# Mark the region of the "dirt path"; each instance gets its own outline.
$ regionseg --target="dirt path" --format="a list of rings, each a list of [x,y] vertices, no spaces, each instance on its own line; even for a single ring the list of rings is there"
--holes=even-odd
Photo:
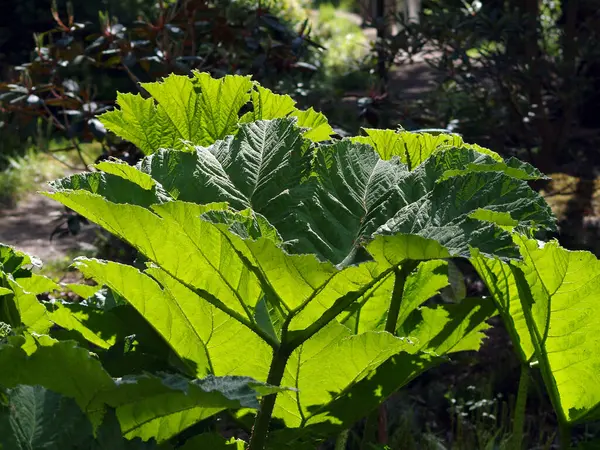
[[[44,262],[62,260],[70,255],[79,254],[94,249],[91,244],[94,240],[95,234],[94,229],[86,229],[76,236],[69,236],[62,238],[55,238],[50,241],[50,237],[53,231],[60,222],[64,208],[58,203],[39,194],[31,194],[21,201],[16,208],[0,210],[0,242],[9,245],[38,257]]]

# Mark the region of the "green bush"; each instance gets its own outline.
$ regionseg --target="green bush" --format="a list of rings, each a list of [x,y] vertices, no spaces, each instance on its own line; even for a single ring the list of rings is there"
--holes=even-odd
[[[0,372],[0,386],[8,390],[8,403],[17,407],[25,395],[51,395],[25,386],[38,386],[73,399],[96,431],[117,421],[132,446],[159,444],[163,449],[187,439],[183,448],[313,448],[328,437],[342,433],[414,378],[459,352],[479,349],[491,316],[499,315],[508,330],[522,371],[513,427],[515,447],[521,446],[529,373],[540,373],[555,410],[568,448],[568,429],[574,424],[596,419],[600,397],[597,380],[599,316],[595,312],[600,263],[590,252],[569,252],[553,241],[544,243],[532,238],[538,231],[555,229],[555,220],[544,199],[527,185],[544,176],[531,165],[464,142],[459,136],[367,129],[364,135],[336,141],[324,115],[297,109],[291,97],[278,95],[240,75],[216,79],[197,71],[190,77],[172,75],[161,82],[142,85],[151,97],[120,93],[117,109],[99,116],[104,126],[138,146],[146,156],[134,167],[118,161],[101,161],[93,171],[56,180],[47,194],[138,249],[136,266],[80,257],[74,265],[99,286],[71,286],[86,302],[40,302],[34,295],[58,288],[53,282],[27,270],[34,260],[6,247],[0,247],[0,321],[4,322],[0,364],[12,370]],[[251,433],[249,440],[225,440],[205,425],[207,419],[227,410]],[[471,261],[493,297],[467,297],[456,259]],[[0,434],[0,439],[22,439],[6,408],[2,423],[11,423],[13,432]],[[43,420],[32,423],[23,415],[24,428],[46,431]]]

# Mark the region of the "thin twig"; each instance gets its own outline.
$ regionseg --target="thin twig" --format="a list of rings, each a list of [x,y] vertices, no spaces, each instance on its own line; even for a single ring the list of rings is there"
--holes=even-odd
[[[68,146],[70,147],[65,147],[57,149],[47,149],[46,152],[53,153],[57,153],[69,151],[73,150],[76,148],[73,146]]]
[[[43,153],[45,153],[52,158],[62,164],[66,167],[72,170],[79,171],[80,169],[79,167],[73,166],[70,164],[56,157],[53,153],[47,151]]]
[[[82,163],[84,167],[84,169],[88,169],[88,165],[83,156],[83,152],[79,144],[75,138],[72,138],[71,141],[73,144],[78,154],[79,158]]]

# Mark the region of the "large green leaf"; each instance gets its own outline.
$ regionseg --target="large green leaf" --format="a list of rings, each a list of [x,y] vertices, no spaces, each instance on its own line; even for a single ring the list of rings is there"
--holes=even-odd
[[[271,238],[245,239],[227,232],[229,225],[204,220],[199,216],[210,209],[189,203],[171,202],[153,207],[155,214],[143,208],[107,202],[88,192],[76,192],[89,209],[101,204],[99,212],[110,230],[119,236],[128,237],[165,272],[150,268],[149,273],[165,287],[132,267],[83,259],[76,263],[85,274],[110,287],[134,305],[165,339],[184,361],[189,361],[199,375],[208,372],[223,376],[231,365],[239,373],[251,374],[265,381],[270,351],[245,325],[265,339],[267,333],[256,318],[260,298],[266,296],[270,305],[278,306],[292,338],[307,340],[295,350],[290,359],[282,383],[300,389],[298,394],[281,393],[277,401],[276,414],[294,428],[303,424],[301,417],[311,417],[310,410],[329,403],[350,386],[358,382],[390,357],[415,345],[392,334],[368,331],[354,336],[348,328],[334,321],[320,332],[318,322],[328,311],[342,311],[385,277],[391,269],[406,259],[425,259],[450,256],[434,241],[428,246],[422,237],[401,235],[376,238],[367,248],[376,259],[357,266],[337,268],[328,262],[320,262],[312,255],[288,255]],[[415,287],[414,295],[409,292],[406,316],[436,288],[423,287],[422,293]],[[314,375],[328,365],[332,365],[320,383],[313,384]],[[354,361],[346,367],[332,355],[342,355],[342,360]],[[238,323],[224,313],[238,312]],[[227,338],[231,347],[223,348],[221,343]],[[187,248],[187,253],[172,250]],[[209,341],[214,338],[216,346]]]
[[[136,246],[164,271],[152,267],[148,272],[154,279],[129,266],[83,259],[76,263],[84,273],[116,291],[136,307],[184,360],[194,364],[197,373],[225,374],[231,365],[238,373],[249,373],[261,380],[265,380],[270,352],[267,346],[252,333],[250,328],[273,345],[272,339],[257,318],[260,300],[264,297],[272,307],[278,307],[290,338],[305,340],[293,353],[288,362],[282,384],[298,388],[300,393],[280,393],[275,413],[293,428],[305,424],[302,418],[312,417],[311,410],[328,404],[344,391],[361,380],[389,358],[409,348],[414,354],[415,343],[388,333],[369,331],[355,335],[347,328],[333,320],[337,311],[341,312],[387,276],[393,268],[406,259],[427,259],[450,256],[438,243],[416,236],[380,236],[366,247],[376,259],[356,266],[337,268],[328,262],[321,262],[313,255],[291,255],[284,252],[272,238],[244,239],[228,231],[232,224],[207,221],[201,218],[203,212],[222,212],[190,203],[171,202],[153,207],[156,215],[143,208],[107,202],[88,192],[77,192],[90,209],[96,204],[108,209],[102,215],[117,236],[140,236],[135,238]],[[438,280],[431,286],[409,286],[404,317],[435,292]],[[165,242],[186,238],[172,247],[189,249],[189,253],[173,252]],[[330,325],[319,332],[319,320],[331,311]],[[439,264],[424,265],[426,273],[414,275],[419,278],[430,275]],[[322,372],[324,367],[329,367],[319,383],[313,383],[315,374]],[[448,317],[433,318],[442,328]],[[237,321],[225,313],[238,312]],[[339,363],[338,357],[351,363],[346,366]],[[435,351],[437,347],[430,349],[423,343],[422,350]],[[433,333],[427,328],[427,344]],[[220,343],[229,339],[227,348]],[[211,251],[220,256],[211,259]],[[145,219],[133,218],[140,213]]]
[[[24,325],[30,332],[45,333],[49,330],[52,325],[50,321],[45,307],[40,303],[35,295],[26,291],[19,283],[20,279],[14,280],[10,274],[7,278],[7,282],[14,294],[10,300],[6,299],[7,303],[12,300],[8,307],[10,310],[14,306],[15,317],[8,321],[14,326]]]
[[[12,370],[0,372],[0,387],[11,388],[21,385],[38,385],[74,399],[79,407],[88,415],[96,428],[100,424],[106,406],[114,407],[122,429],[127,438],[141,437],[145,440],[154,437],[161,441],[169,438],[201,420],[227,408],[258,408],[257,397],[278,392],[281,388],[267,386],[248,377],[207,377],[203,379],[190,380],[177,375],[168,374],[131,376],[114,379],[105,371],[100,362],[84,349],[77,347],[73,341],[57,341],[43,335],[34,338],[38,347],[29,356],[18,346],[6,344],[0,346],[0,364]]]
[[[444,134],[434,135],[426,133],[415,133],[403,131],[396,132],[392,130],[364,129],[366,136],[361,136],[350,138],[354,141],[371,145],[379,154],[382,159],[388,160],[395,156],[399,157],[402,162],[407,165],[409,170],[415,169],[432,155],[449,147],[459,147],[463,145],[463,141],[460,136],[451,134]],[[493,152],[487,151],[501,162],[501,157]]]
[[[413,320],[413,326],[406,325],[403,352],[394,355],[363,377],[358,377],[355,383],[348,385],[343,395],[337,395],[336,386],[330,387],[331,395],[326,396],[321,404],[313,405],[305,415],[302,428],[286,429],[273,432],[269,448],[273,449],[290,448],[298,448],[300,442],[307,442],[306,448],[313,448],[315,438],[324,439],[351,426],[378,406],[382,401],[425,371],[447,359],[445,355],[460,351],[477,350],[485,336],[483,332],[490,326],[484,321],[496,312],[493,303],[485,299],[467,299],[459,304],[419,309],[418,314],[427,320]],[[286,403],[291,409],[284,414],[291,421],[298,421],[298,398],[295,403],[291,392],[279,396],[288,396]],[[351,359],[340,359],[334,358],[341,367],[331,369],[330,363],[324,362],[325,366],[336,374],[352,372],[349,367],[354,363]],[[327,371],[319,371],[315,377],[320,383]],[[359,335],[350,342],[370,343]],[[386,333],[381,333],[386,341],[392,337]],[[368,350],[368,346],[359,352],[364,356]],[[315,396],[320,392],[317,386],[313,392]],[[345,346],[336,347],[334,343],[333,348],[343,350]],[[307,356],[309,367],[312,367],[311,360]],[[342,377],[338,375],[337,379],[341,381]],[[329,352],[329,347],[322,351]]]
[[[220,205],[210,207],[181,202],[171,202],[154,206],[153,212],[137,206],[112,203],[85,191],[57,193],[53,195],[72,208],[97,221],[114,234],[128,241],[171,276],[220,309],[260,333],[254,313],[263,295],[274,295],[268,301],[282,310],[283,317],[294,316],[290,323],[290,330],[302,330],[311,324],[340,299],[351,302],[377,283],[391,270],[406,259],[432,259],[449,257],[451,253],[434,241],[410,235],[381,236],[368,245],[367,250],[374,256],[375,262],[340,269],[327,262],[320,262],[312,255],[289,255],[270,238],[244,239],[227,232],[226,226],[200,219],[200,215]],[[132,296],[132,289],[148,290],[135,284],[126,286],[126,277],[121,275],[117,284],[112,284],[111,288],[124,291],[124,297]],[[136,270],[130,269],[130,277],[136,277]],[[106,283],[104,276],[99,277],[98,282]],[[151,279],[142,277],[146,284],[151,283]],[[192,360],[201,361],[199,354]]]
[[[145,154],[151,154],[159,148],[184,148],[176,128],[162,105],[156,105],[153,99],[145,99],[139,95],[118,93],[116,102],[119,108],[99,116],[100,121],[111,131],[136,145]]]
[[[86,276],[106,285],[125,298],[164,339],[188,367],[189,372],[195,376],[202,377],[209,373],[220,375],[246,375],[265,380],[267,368],[262,363],[270,357],[270,348],[255,333],[190,290],[163,271],[157,268],[148,269],[146,274],[130,266],[83,258],[76,261],[75,265]]]
[[[30,333],[47,334],[55,323],[63,329],[76,332],[89,342],[101,348],[107,349],[114,344],[116,335],[124,328],[119,326],[117,319],[110,314],[104,314],[99,309],[81,304],[62,303],[61,301],[42,303],[38,300],[37,295],[60,289],[60,285],[48,278],[32,272],[25,267],[31,264],[31,257],[4,246],[3,253],[3,265],[6,269],[10,268],[11,273],[0,272],[0,284],[6,284],[8,288],[0,288],[6,290],[5,294],[12,294],[4,299],[4,306],[0,313],[0,320],[9,324],[14,328],[24,327],[26,331],[25,337],[28,343],[21,348],[28,352],[35,350],[36,345]]]
[[[33,386],[20,385],[8,390],[6,394],[8,402],[6,409],[0,407],[0,447],[9,450],[62,450],[66,448],[78,449],[89,443],[92,433],[92,428],[88,420],[74,401],[37,385]]]
[[[248,92],[252,85],[249,76],[227,76],[221,79],[214,79],[207,73],[201,73],[195,72],[192,80],[201,91],[196,104],[189,108],[185,102],[195,98],[195,94],[188,95],[177,88],[171,89],[166,82],[160,83],[148,83],[143,85],[159,103],[164,105],[169,114],[179,113],[186,120],[188,129],[192,130],[196,126],[201,127],[199,136],[192,131],[189,132],[189,137],[185,139],[197,145],[208,145],[236,131],[239,111],[244,104],[248,101],[250,96]],[[180,118],[176,116],[172,117],[173,123],[180,123]],[[180,100],[174,95],[174,90],[179,90]],[[178,106],[169,108],[175,101]],[[188,78],[176,77],[182,80]],[[168,106],[165,102],[169,102]]]
[[[278,394],[274,415],[283,420],[288,427],[300,427],[314,421],[315,411],[325,408],[345,390],[362,379],[392,356],[404,351],[412,352],[412,344],[405,339],[396,337],[389,333],[367,332],[355,335],[347,328],[337,322],[333,322],[295,350],[288,361],[282,383],[297,388],[297,392],[289,391]],[[361,408],[360,404],[355,407]]]
[[[531,338],[518,290],[516,281],[509,264],[498,259],[483,257],[478,250],[473,250],[471,261],[478,273],[485,283],[498,306],[499,311],[501,315],[521,360],[525,363],[531,359],[535,351]]]
[[[142,87],[153,97],[145,99],[140,95],[118,93],[117,102],[119,108],[99,116],[102,123],[111,131],[139,147],[145,155],[153,154],[161,148],[182,149],[189,145],[207,146],[237,132],[237,124],[260,119],[275,119],[289,116],[297,118],[298,125],[306,129],[305,136],[315,142],[329,139],[333,132],[324,115],[313,110],[302,111],[297,109],[293,100],[288,96],[277,95],[266,89],[252,83],[249,76],[228,75],[220,79],[214,79],[207,73],[194,72],[192,78],[173,74],[159,82],[143,83]],[[252,111],[239,118],[239,111],[251,99]]]
[[[600,286],[600,261],[589,252],[564,250],[555,240],[542,245],[537,241],[515,234],[515,241],[519,243],[523,261],[509,264],[485,259],[478,255],[474,255],[475,266],[490,288],[501,313],[506,317],[513,341],[525,361],[535,356],[540,364],[545,383],[559,417],[568,422],[578,422],[597,418],[600,401],[600,392],[594,388],[600,381],[598,368],[600,364],[597,349],[600,344],[600,319],[596,311],[596,293]]]
[[[46,309],[37,299],[37,295],[46,292],[50,292],[60,288],[55,282],[44,276],[32,273],[31,269],[35,266],[41,266],[41,262],[35,258],[30,256],[11,247],[0,244],[0,297],[4,297],[0,301],[0,321],[15,330],[26,330],[25,338],[27,343],[22,346],[25,351],[30,352],[36,347],[30,333],[47,333],[53,324],[49,319]]]
[[[98,172],[79,174],[53,181],[51,185],[54,190],[84,190],[98,194],[115,202],[135,204],[145,206],[173,199],[157,182],[151,182],[143,178],[145,174],[130,166],[126,170],[122,170],[123,163],[109,162],[103,162],[96,167],[107,172]]]
[[[315,111],[312,107],[304,111],[297,110],[290,115],[298,118],[297,125],[305,130],[304,137],[315,142],[328,141],[334,132],[327,119],[322,113]]]
[[[116,388],[103,395],[102,400],[115,409],[124,436],[130,439],[136,437],[146,440],[153,438],[160,443],[170,438],[192,425],[225,409],[252,408],[259,408],[257,397],[274,393],[285,389],[267,386],[248,377],[219,377],[209,376],[200,380],[189,380],[177,375],[161,374],[126,377],[116,380]]]
[[[456,296],[457,304],[427,307],[421,306],[448,283],[446,258],[471,256],[471,251],[504,261],[520,257],[510,232],[555,228],[550,208],[526,183],[543,175],[518,160],[505,161],[492,151],[464,144],[458,136],[367,130],[368,137],[320,145],[332,132],[324,117],[313,111],[299,112],[290,100],[257,86],[247,87],[243,78],[215,80],[202,73],[189,78],[175,77],[145,87],[152,96],[151,113],[169,119],[155,128],[175,134],[180,146],[169,149],[151,148],[148,156],[134,168],[112,162],[99,164],[100,173],[59,180],[49,195],[135,247],[147,261],[146,270],[84,258],[76,262],[81,271],[127,301],[180,358],[172,363],[192,377],[235,375],[249,375],[261,381],[268,379],[299,391],[277,393],[274,415],[289,427],[304,429],[281,433],[299,440],[305,432],[325,433],[346,428],[411,379],[452,352],[477,349],[495,304]],[[169,437],[174,422],[187,426],[205,416],[206,411],[173,411],[170,402],[148,397],[148,411],[158,407],[165,415],[155,420],[131,415],[132,435]],[[146,384],[157,390],[158,379],[139,380],[134,387],[120,386],[142,396]],[[250,98],[250,111],[239,120],[239,109]],[[275,369],[284,371],[280,381]]]
[[[465,167],[465,161],[478,160],[479,154],[471,150],[450,149],[435,154],[415,170],[410,171],[396,159],[385,161],[365,145],[344,141],[330,146],[322,146],[312,180],[318,180],[312,198],[303,201],[282,223],[273,222],[284,238],[294,241],[294,251],[316,253],[337,262],[346,258],[361,241],[376,233],[393,234],[398,233],[415,234],[438,241],[455,255],[469,256],[469,246],[480,248],[483,253],[505,256],[517,256],[509,235],[493,222],[476,220],[473,214],[480,209],[507,212],[524,227],[535,226],[554,228],[554,219],[548,205],[525,182],[505,174],[501,171],[470,172],[442,180],[439,178],[448,170]]]
[[[294,126],[293,119],[249,123],[242,126],[238,136],[220,141],[207,149],[199,148],[191,152],[169,151],[162,150],[142,161],[138,169],[128,166],[125,171],[122,164],[110,163],[99,164],[96,168],[107,171],[72,176],[53,182],[52,187],[56,190],[84,190],[98,194],[116,203],[128,203],[143,206],[175,199],[198,203],[204,203],[225,201],[238,210],[253,207],[256,212],[278,214],[290,203],[289,190],[297,189],[301,181],[310,172],[310,154],[305,151],[308,144],[301,139],[300,131]]]
[[[41,266],[41,261],[34,257],[5,244],[0,243],[0,270],[6,274],[11,274],[15,275],[20,269],[25,269],[29,266]]]
[[[7,344],[0,346],[0,366],[12,369],[0,371],[0,386],[11,388],[21,384],[42,386],[53,391],[74,399],[82,410],[88,412],[93,423],[98,425],[102,417],[102,411],[97,409],[88,410],[100,391],[109,390],[115,386],[112,379],[104,370],[99,361],[91,356],[89,352],[76,346],[75,342],[69,341],[59,342],[46,336],[42,335],[34,338],[36,347],[30,355],[17,346]]]
[[[292,426],[304,425],[314,409],[322,408],[390,358],[406,350],[407,341],[386,333],[374,335],[372,329],[380,329],[390,308],[395,280],[394,270],[408,260],[427,260],[469,255],[469,248],[478,248],[483,255],[518,256],[511,238],[497,214],[506,214],[520,226],[554,226],[548,207],[520,178],[486,154],[467,149],[453,148],[437,151],[411,172],[398,158],[383,160],[370,146],[346,141],[316,148],[312,157],[291,119],[245,123],[237,135],[193,152],[161,151],[143,161],[137,169],[108,168],[112,174],[137,185],[146,192],[158,186],[178,201],[126,204],[95,191],[59,188],[51,196],[133,245],[157,266],[144,273],[127,266],[82,260],[78,264],[85,274],[108,286],[130,302],[147,319],[195,375],[249,374],[264,381],[271,354],[267,343],[276,349],[282,342],[296,347],[286,370],[296,376],[282,380],[294,387],[306,384],[299,394],[280,393],[275,413]],[[451,310],[418,308],[448,281],[434,272],[444,265],[433,261],[409,277],[396,328],[403,335],[414,329],[422,341],[410,348],[426,352],[416,365],[428,366],[431,352],[440,353],[477,347],[481,338],[467,338],[463,328],[481,329],[482,323],[456,313],[449,336],[443,334]],[[321,391],[296,373],[295,367],[317,368],[327,362],[308,357],[313,346],[328,355],[329,348],[348,355],[346,359],[365,361],[363,368],[342,367],[323,378]],[[257,350],[225,364],[224,347],[211,345],[212,332],[219,343],[228,337],[230,346]],[[360,317],[355,305],[364,308],[364,322],[354,318],[356,335],[335,321],[337,316],[350,313]],[[240,213],[224,209],[224,204],[198,205],[212,201],[227,202],[236,210],[254,210]],[[272,223],[282,238],[261,221],[260,213]],[[484,170],[473,170],[469,167],[486,166]],[[321,328],[338,331],[332,335]]]
[[[127,331],[127,326],[114,314],[110,311],[103,310],[94,306],[77,303],[63,303],[57,301],[45,305],[48,311],[48,320],[64,329],[76,332],[80,334],[82,338],[100,348],[107,349],[114,345],[118,337],[124,335]]]
[[[195,73],[193,78],[171,75],[160,82],[146,83],[141,85],[154,98],[145,100],[140,95],[120,94],[117,100],[120,109],[106,113],[99,118],[107,128],[138,146],[145,154],[150,154],[161,148],[182,148],[185,141],[200,145],[207,145],[232,133],[237,123],[239,109],[248,101],[251,84],[249,77],[229,76],[219,80],[213,79],[206,73]]]
[[[252,110],[242,116],[240,120],[241,123],[263,120],[290,117],[296,117],[298,126],[305,129],[304,137],[315,142],[329,140],[334,132],[328,122],[326,117],[321,113],[316,112],[312,107],[304,111],[298,110],[295,106],[295,101],[287,95],[281,95],[275,94],[268,89],[256,84],[255,88],[252,92]]]
[[[515,257],[517,253],[508,233],[503,228],[507,214],[521,228],[537,227],[554,228],[554,219],[548,206],[515,172],[526,175],[530,169],[513,167],[496,161],[489,156],[469,149],[449,148],[434,154],[412,172],[396,158],[386,162],[368,146],[346,140],[332,145],[318,147],[311,170],[311,154],[290,120],[278,119],[273,121],[259,121],[243,125],[237,136],[216,143],[208,149],[201,148],[192,153],[162,151],[143,161],[139,168],[155,180],[154,190],[159,186],[175,198],[196,203],[227,202],[235,209],[252,208],[273,224],[287,243],[287,248],[297,253],[314,253],[333,262],[351,261],[357,247],[377,233],[391,234],[400,233],[419,235],[439,242],[453,255],[469,256],[469,246],[479,248],[484,254]],[[99,193],[111,201],[121,203],[121,195],[108,194],[112,188],[90,189],[66,179],[54,184],[56,200],[68,194],[68,190],[81,186],[88,191]],[[135,204],[148,207],[146,195],[136,195]],[[93,175],[109,186],[114,181],[105,175]],[[138,181],[141,175],[122,173],[124,178]],[[156,204],[165,200],[157,196]],[[139,183],[135,189],[143,189]]]
[[[266,88],[256,84],[254,89],[251,94],[252,110],[243,115],[240,119],[240,122],[245,123],[260,120],[280,118],[284,118],[290,115],[296,110],[295,105],[295,101],[289,96],[276,94]]]

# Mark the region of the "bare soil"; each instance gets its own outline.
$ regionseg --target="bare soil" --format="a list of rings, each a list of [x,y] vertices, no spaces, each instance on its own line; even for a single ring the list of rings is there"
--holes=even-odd
[[[62,205],[40,194],[33,193],[20,202],[15,208],[0,210],[0,242],[13,246],[18,249],[40,258],[45,262],[64,259],[71,255],[94,249],[92,243],[95,239],[95,231],[91,227],[83,230],[76,236],[69,236],[60,238],[56,237],[50,240],[53,231],[62,221],[61,217],[65,210]]]

